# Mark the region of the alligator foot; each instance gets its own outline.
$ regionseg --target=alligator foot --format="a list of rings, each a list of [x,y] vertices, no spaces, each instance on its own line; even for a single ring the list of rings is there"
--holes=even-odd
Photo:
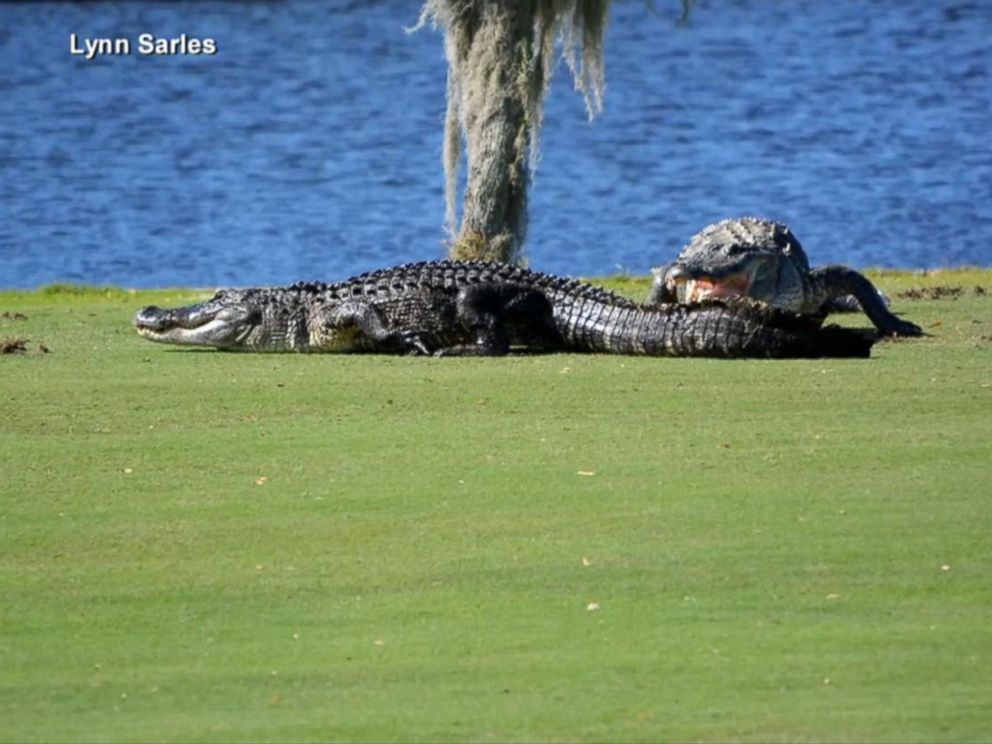
[[[405,353],[409,356],[429,356],[433,353],[424,340],[424,334],[420,331],[413,330],[411,331],[395,331],[384,334],[381,338],[382,345],[396,350],[400,353]]]
[[[831,300],[851,295],[883,336],[918,337],[924,335],[923,330],[914,323],[900,319],[889,310],[882,296],[870,281],[858,272],[843,266],[830,266],[810,271],[810,278],[813,285],[819,288]]]
[[[892,316],[885,320],[884,324],[879,326],[879,330],[884,336],[918,337],[926,335],[921,327],[909,321],[903,320],[895,316]]]

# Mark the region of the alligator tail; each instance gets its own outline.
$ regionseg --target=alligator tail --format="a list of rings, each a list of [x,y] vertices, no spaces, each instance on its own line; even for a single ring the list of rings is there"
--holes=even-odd
[[[875,338],[874,334],[835,326],[821,327],[822,318],[783,311],[747,298],[723,299],[709,299],[693,304],[665,304],[651,307],[631,304],[620,307],[592,300],[573,304],[570,315],[562,318],[561,331],[566,347],[572,350],[656,356],[712,357],[729,358],[787,358],[868,357]]]
[[[663,334],[666,351],[679,355],[696,356],[779,358],[868,357],[876,334],[836,326],[822,327],[822,320],[817,317],[788,312],[745,298],[733,298],[724,300],[708,300],[689,306],[669,306],[677,313],[678,321],[666,325],[672,330]]]

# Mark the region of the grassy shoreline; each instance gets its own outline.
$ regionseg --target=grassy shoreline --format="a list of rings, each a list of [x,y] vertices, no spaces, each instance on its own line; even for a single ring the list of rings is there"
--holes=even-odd
[[[181,287],[131,288],[114,285],[95,285],[66,282],[57,282],[28,289],[0,288],[0,299],[6,301],[36,297],[54,300],[63,299],[103,297],[108,299],[131,297],[138,295],[164,293],[184,296],[213,292],[213,287]],[[868,268],[863,270],[864,274],[874,281],[896,288],[915,286],[925,287],[940,284],[987,284],[992,276],[992,269],[972,266],[919,269]],[[625,274],[618,274],[601,277],[585,278],[590,282],[607,286],[632,288],[635,294],[643,288],[646,292],[648,277]]]
[[[988,547],[992,377],[992,300],[972,287],[992,287],[990,269],[872,275],[902,313],[934,335],[924,339],[880,343],[871,360],[741,361],[538,355],[497,360],[230,354],[173,349],[140,340],[129,319],[142,303],[177,304],[209,293],[190,290],[0,291],[0,336],[29,338],[28,352],[0,356],[0,589],[1,741],[505,740],[978,741],[988,738],[992,550]],[[902,299],[904,289],[963,285],[958,297]],[[646,279],[613,278],[602,282],[636,297],[647,291]]]

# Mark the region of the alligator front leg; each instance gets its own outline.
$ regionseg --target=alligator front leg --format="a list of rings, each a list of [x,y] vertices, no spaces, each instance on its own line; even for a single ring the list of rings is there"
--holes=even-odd
[[[900,319],[889,311],[878,291],[868,279],[858,272],[843,266],[829,266],[813,270],[810,274],[812,285],[827,295],[827,301],[852,294],[863,310],[879,331],[884,335],[913,336],[924,336],[922,329],[914,323]]]
[[[311,332],[311,349],[315,351],[339,352],[358,351],[378,351],[389,353],[430,355],[432,351],[424,342],[423,334],[417,330],[396,330],[389,328],[380,310],[370,303],[360,300],[344,301],[330,308],[321,310],[315,321],[315,327]]]
[[[456,316],[459,323],[470,330],[475,340],[474,344],[449,346],[435,353],[439,356],[502,356],[509,353],[511,340],[533,347],[549,348],[561,345],[560,337],[554,324],[551,304],[542,291],[515,285],[482,284],[463,288],[456,297]]]
[[[517,288],[492,284],[467,287],[460,290],[456,299],[456,316],[459,323],[470,330],[474,340],[474,344],[462,344],[446,347],[436,352],[436,356],[503,356],[508,354],[510,345],[505,325],[505,308],[508,298],[506,294],[509,289],[515,295]]]

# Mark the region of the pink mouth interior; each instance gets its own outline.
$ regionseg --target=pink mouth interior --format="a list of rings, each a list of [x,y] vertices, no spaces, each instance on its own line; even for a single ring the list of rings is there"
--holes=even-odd
[[[719,280],[707,278],[701,278],[686,281],[686,302],[694,302],[709,298],[722,298],[746,296],[750,289],[751,284],[750,277],[745,273],[733,275]]]

